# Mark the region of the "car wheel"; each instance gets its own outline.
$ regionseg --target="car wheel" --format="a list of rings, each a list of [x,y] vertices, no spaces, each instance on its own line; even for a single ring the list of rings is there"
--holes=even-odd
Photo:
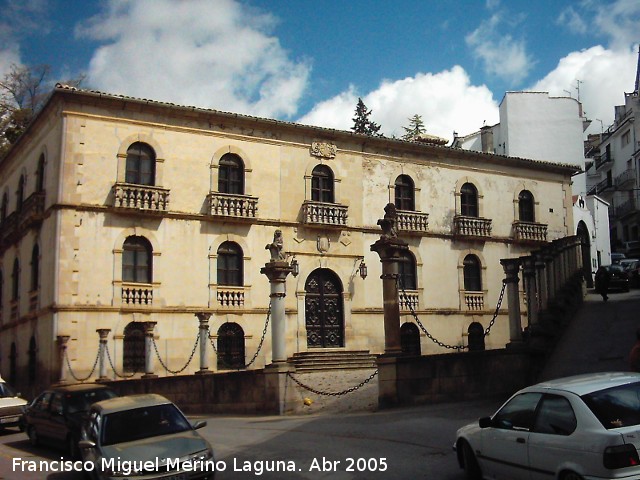
[[[561,476],[561,480],[583,480],[583,477],[578,474],[574,472],[566,472]]]
[[[29,438],[30,442],[31,445],[35,447],[39,445],[39,439],[37,433],[37,432],[34,426],[30,426],[29,428],[28,426],[27,434]]]
[[[481,480],[482,476],[480,468],[475,455],[470,445],[465,441],[461,442],[463,468],[465,475],[468,480]]]

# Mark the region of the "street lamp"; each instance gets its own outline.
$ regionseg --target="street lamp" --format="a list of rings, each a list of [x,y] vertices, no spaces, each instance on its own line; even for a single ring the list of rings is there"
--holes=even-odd
[[[293,277],[297,277],[299,273],[299,265],[297,261],[294,256],[294,258],[291,261],[290,265],[291,271]]]
[[[365,265],[364,258],[363,258],[359,266],[359,273],[362,279],[364,280],[367,276],[368,273],[366,263]]]

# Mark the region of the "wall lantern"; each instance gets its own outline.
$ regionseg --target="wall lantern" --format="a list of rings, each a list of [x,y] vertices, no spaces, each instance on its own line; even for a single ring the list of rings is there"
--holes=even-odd
[[[359,273],[362,279],[365,279],[367,276],[368,272],[367,267],[364,261],[364,259],[362,259],[360,264],[359,267]]]
[[[291,261],[290,266],[293,277],[297,277],[299,273],[299,266],[298,262],[294,257]]]

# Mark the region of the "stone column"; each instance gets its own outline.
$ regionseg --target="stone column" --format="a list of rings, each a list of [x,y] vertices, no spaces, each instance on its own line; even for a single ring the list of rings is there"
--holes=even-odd
[[[535,265],[537,272],[536,276],[538,284],[537,286],[538,298],[538,305],[539,311],[543,311],[547,309],[548,297],[548,293],[546,265],[544,257],[544,253],[540,252],[535,254]]]
[[[200,369],[195,374],[202,374],[213,373],[208,368],[207,349],[207,345],[209,342],[209,338],[208,334],[209,330],[209,320],[212,314],[208,312],[200,312],[195,314],[199,321],[199,333],[200,355]]]
[[[526,291],[527,311],[529,326],[537,325],[538,321],[538,304],[536,278],[536,264],[533,256],[522,257],[522,260],[524,283]]]
[[[99,335],[99,377],[97,381],[103,381],[108,379],[106,372],[106,364],[105,359],[107,344],[107,338],[109,333],[111,329],[97,329],[96,331]]]
[[[158,375],[154,374],[153,365],[153,358],[154,352],[153,343],[154,329],[157,322],[149,321],[144,322],[145,339],[145,373],[141,378],[157,378]]]
[[[286,320],[285,311],[286,279],[287,275],[292,272],[292,268],[287,261],[283,261],[273,260],[265,264],[261,271],[262,274],[266,275],[270,283],[271,315],[272,349],[272,361],[274,364],[285,363],[287,359],[286,350]]]
[[[500,262],[503,267],[506,276],[505,280],[507,291],[508,308],[510,331],[510,344],[516,344],[522,342],[522,333],[520,305],[518,286],[519,280],[518,274],[520,266],[520,259],[501,259]]]
[[[385,345],[385,355],[401,355],[399,293],[397,284],[398,274],[398,264],[404,252],[408,250],[408,243],[398,238],[395,228],[396,213],[394,204],[388,204],[385,208],[385,218],[377,222],[383,227],[383,235],[369,248],[380,256],[382,266],[383,298]]]
[[[67,383],[67,365],[65,360],[65,356],[67,352],[67,343],[71,336],[65,335],[59,335],[56,337],[59,351],[60,368],[59,383]]]

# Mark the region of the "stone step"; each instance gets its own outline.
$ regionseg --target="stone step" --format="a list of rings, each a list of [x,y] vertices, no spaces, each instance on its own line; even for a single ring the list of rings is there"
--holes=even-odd
[[[326,350],[318,351],[298,352],[287,360],[295,366],[297,371],[309,371],[331,369],[353,369],[376,368],[376,357],[367,351]]]

